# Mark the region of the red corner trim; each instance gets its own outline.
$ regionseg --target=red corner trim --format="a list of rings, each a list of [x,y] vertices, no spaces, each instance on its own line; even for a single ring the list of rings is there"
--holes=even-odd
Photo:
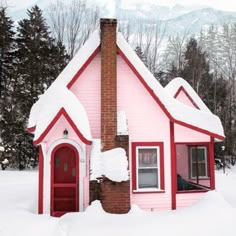
[[[72,120],[69,116],[64,108],[61,108],[57,114],[45,130],[40,136],[37,140],[34,141],[34,143],[35,145],[40,143],[45,137],[52,128],[62,115],[64,116],[70,125],[74,130],[75,132],[78,136],[85,144],[90,145],[92,142],[84,137],[83,135],[78,129]]]
[[[196,103],[193,99],[185,89],[183,86],[180,86],[175,95],[174,94],[174,98],[177,98],[180,93],[183,92],[193,105],[194,107],[200,110],[200,109]]]
[[[38,186],[38,214],[43,214],[43,175],[44,177],[43,173],[44,169],[43,160],[43,155],[42,148],[43,147],[39,146],[38,161],[39,168],[38,181],[39,185]]]
[[[211,136],[211,140],[209,146],[209,161],[210,169],[209,167],[210,171],[210,186],[211,190],[214,190],[215,188],[215,181],[214,166],[214,140]]]
[[[99,53],[100,49],[100,44],[90,56],[87,60],[83,65],[74,76],[68,84],[67,87],[69,90],[75,82],[82,73],[87,67],[97,54]]]
[[[224,140],[224,137],[215,133],[213,133],[195,126],[191,125],[181,121],[174,119],[160,100],[153,91],[148,85],[143,78],[136,69],[133,65],[129,60],[118,46],[117,47],[117,51],[122,58],[127,64],[140,81],[160,107],[170,120],[170,121],[181,125],[199,132],[203,133],[207,135],[212,136],[220,140]]]
[[[176,162],[176,146],[174,140],[174,123],[170,121],[170,141],[171,159],[171,200],[172,210],[175,210],[176,208],[176,198],[177,186],[177,182],[176,175],[177,177]]]
[[[27,131],[30,133],[34,132],[36,128],[36,126],[31,127],[27,128]]]
[[[132,145],[132,190],[136,190],[137,189],[137,185],[136,178],[137,177],[136,172],[136,148],[139,146],[158,146],[160,149],[160,188],[161,190],[165,190],[165,186],[164,171],[164,146],[163,142],[133,142]],[[147,192],[142,192],[145,193]]]

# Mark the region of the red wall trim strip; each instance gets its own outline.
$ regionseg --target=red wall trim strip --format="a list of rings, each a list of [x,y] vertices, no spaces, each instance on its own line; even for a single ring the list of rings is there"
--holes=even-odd
[[[45,130],[40,136],[38,139],[34,141],[34,143],[35,145],[40,143],[45,138],[48,133],[59,119],[62,115],[63,115],[74,130],[78,136],[85,144],[90,145],[92,142],[84,137],[83,135],[78,129],[74,123],[69,116],[64,108],[61,108],[57,114]]]
[[[100,49],[100,44],[90,56],[84,64],[78,71],[74,76],[68,84],[67,87],[69,90],[75,82],[82,73],[87,67],[97,54],[99,53]]]
[[[174,123],[170,121],[170,141],[171,159],[171,198],[172,210],[175,210],[176,208],[176,201],[177,183],[177,178],[176,161],[176,146],[174,142]]]
[[[39,172],[38,177],[38,214],[43,214],[43,177],[44,177],[43,173],[44,169],[44,164],[43,166],[44,159],[43,155],[42,148],[43,147],[39,146],[38,157],[38,169],[39,167],[38,174]]]
[[[214,139],[215,138],[211,137],[211,141],[209,145],[209,161],[210,169],[209,167],[210,171],[210,187],[213,191],[215,188],[215,180],[214,165]]]

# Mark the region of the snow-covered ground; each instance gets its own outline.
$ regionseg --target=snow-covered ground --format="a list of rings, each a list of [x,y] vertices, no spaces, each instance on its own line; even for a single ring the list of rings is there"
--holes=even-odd
[[[149,233],[153,235],[196,236],[220,236],[224,235],[229,236],[236,236],[236,166],[233,167],[224,174],[222,170],[216,171],[216,183],[217,191],[212,191],[207,193],[204,198],[191,207],[174,211],[156,212],[145,212],[134,206],[128,214],[120,215],[116,215],[108,214],[103,211],[99,202],[95,202],[83,213],[73,213],[67,214],[60,218],[54,218],[47,215],[36,215],[37,203],[37,171],[0,171],[0,236],[47,236],[51,235],[60,236],[76,236],[80,235],[87,236],[108,236],[132,235],[139,236]]]

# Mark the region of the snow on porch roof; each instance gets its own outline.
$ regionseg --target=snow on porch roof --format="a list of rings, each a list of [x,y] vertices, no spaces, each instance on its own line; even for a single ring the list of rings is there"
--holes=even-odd
[[[187,81],[180,77],[177,77],[169,82],[165,87],[165,90],[170,93],[170,94],[172,97],[176,97],[176,96],[181,89],[184,89],[185,93],[186,91],[187,93],[200,110],[210,113],[212,113],[205,104],[199,96],[195,91],[190,85]]]

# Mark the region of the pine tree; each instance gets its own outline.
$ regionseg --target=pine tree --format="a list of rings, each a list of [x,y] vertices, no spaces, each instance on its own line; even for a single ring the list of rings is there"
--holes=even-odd
[[[14,130],[13,131],[15,139],[15,160],[11,161],[21,169],[25,167],[30,159],[36,159],[37,157],[35,149],[32,143],[32,136],[26,132],[27,121],[31,107],[38,100],[38,96],[43,93],[48,86],[53,82],[60,72],[66,65],[68,57],[63,46],[61,45],[56,45],[53,39],[51,38],[48,27],[40,9],[37,5],[27,11],[28,19],[21,20],[17,29],[17,36],[16,40],[17,46],[17,85],[13,95],[14,107],[14,112],[13,116],[15,120]]]
[[[7,91],[9,85],[10,87],[10,83],[11,79],[14,69],[13,63],[14,57],[14,37],[13,26],[13,22],[6,14],[6,9],[4,8],[0,8],[0,96],[2,99]]]
[[[2,158],[9,158],[8,153],[10,154],[13,150],[12,147],[13,139],[13,135],[11,131],[11,125],[13,124],[12,119],[15,119],[12,115],[12,111],[14,107],[12,100],[12,91],[14,90],[15,62],[15,46],[13,26],[13,21],[7,15],[7,8],[0,8],[0,144],[4,147],[5,151],[2,156]]]

